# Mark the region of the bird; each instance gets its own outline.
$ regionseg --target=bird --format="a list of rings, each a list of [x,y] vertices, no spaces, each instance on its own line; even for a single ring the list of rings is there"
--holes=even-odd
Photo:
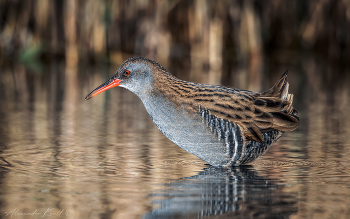
[[[288,93],[289,84],[287,80],[288,70],[280,77],[273,87],[264,92],[257,92],[232,88],[218,85],[203,84],[184,81],[177,78],[156,62],[142,57],[134,57],[125,61],[118,69],[112,78],[99,86],[86,96],[85,101],[111,88],[119,86],[127,89],[135,94],[140,98],[153,122],[162,133],[175,144],[213,166],[220,167],[238,166],[252,162],[262,155],[281,137],[284,132],[295,130],[299,124],[299,112],[292,107],[293,95]]]

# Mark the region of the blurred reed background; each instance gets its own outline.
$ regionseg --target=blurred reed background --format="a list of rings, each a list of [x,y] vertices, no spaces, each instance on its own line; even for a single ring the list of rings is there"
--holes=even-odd
[[[232,0],[213,1],[195,0],[190,1],[122,0],[106,0],[102,1],[84,0],[55,1],[39,0],[20,1],[16,0],[0,0],[0,65],[6,65],[10,62],[20,62],[33,71],[40,71],[42,66],[58,60],[64,61],[68,67],[75,67],[79,65],[93,65],[108,62],[120,65],[126,58],[138,55],[155,60],[166,67],[174,74],[182,79],[206,83],[229,85],[242,88],[259,90],[268,87],[280,74],[294,66],[298,68],[294,75],[303,73],[297,63],[310,57],[316,58],[316,62],[325,62],[340,70],[331,73],[324,71],[307,77],[321,77],[325,82],[333,78],[340,78],[349,73],[350,33],[350,2],[346,0],[298,0],[292,1],[276,0],[270,1],[248,0],[244,1]]]

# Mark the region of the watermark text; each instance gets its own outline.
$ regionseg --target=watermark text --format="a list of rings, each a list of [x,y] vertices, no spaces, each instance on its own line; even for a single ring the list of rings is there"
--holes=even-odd
[[[49,208],[41,210],[37,209],[36,209],[33,211],[23,211],[17,208],[13,209],[11,211],[5,212],[5,217],[13,218],[21,216],[28,216],[31,218],[45,218],[62,217],[66,217],[70,215],[71,214],[69,210],[54,208]]]

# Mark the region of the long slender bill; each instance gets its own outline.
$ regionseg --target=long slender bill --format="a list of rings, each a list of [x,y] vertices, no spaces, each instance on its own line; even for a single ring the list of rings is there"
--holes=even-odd
[[[88,95],[86,96],[85,100],[87,100],[105,91],[109,89],[120,85],[121,84],[119,84],[121,80],[113,78],[110,79],[95,89]]]

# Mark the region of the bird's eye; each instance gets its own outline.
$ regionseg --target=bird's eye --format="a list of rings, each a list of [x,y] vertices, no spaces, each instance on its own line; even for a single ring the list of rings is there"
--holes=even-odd
[[[131,72],[128,70],[127,70],[123,73],[126,75],[130,75]]]

